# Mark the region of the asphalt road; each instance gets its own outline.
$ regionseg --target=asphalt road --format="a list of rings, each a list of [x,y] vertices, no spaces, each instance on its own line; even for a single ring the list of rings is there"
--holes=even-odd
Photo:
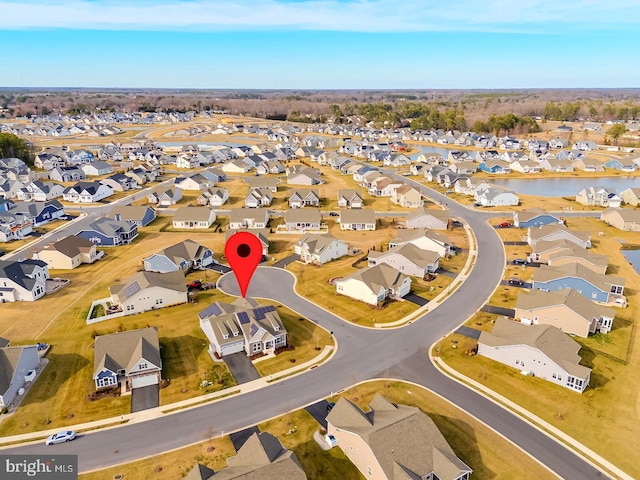
[[[156,455],[171,449],[250,426],[267,419],[316,402],[359,381],[387,375],[419,383],[442,396],[478,418],[522,448],[561,477],[588,479],[605,478],[603,474],[567,449],[506,410],[445,376],[428,361],[427,350],[430,345],[454,329],[483,306],[502,277],[505,259],[502,244],[494,229],[485,222],[491,215],[467,209],[405,177],[406,181],[413,183],[436,201],[449,204],[452,217],[464,220],[475,231],[479,253],[475,267],[465,282],[439,307],[403,328],[392,330],[364,329],[347,323],[293,293],[293,276],[284,270],[265,267],[258,268],[248,291],[249,296],[268,297],[282,303],[334,333],[339,346],[331,361],[302,375],[288,378],[258,390],[149,421],[84,435],[75,442],[48,447],[41,445],[26,445],[4,450],[3,453],[40,454],[44,453],[79,454],[79,471],[101,468],[151,455]],[[220,286],[228,291],[238,291],[235,279],[230,273],[221,278]]]

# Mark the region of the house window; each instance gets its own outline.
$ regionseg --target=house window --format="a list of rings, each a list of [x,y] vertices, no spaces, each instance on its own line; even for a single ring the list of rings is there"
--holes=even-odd
[[[139,364],[139,370],[147,369],[148,368],[148,364],[145,362]]]
[[[262,349],[261,344],[261,342],[257,342],[257,343],[252,344],[252,350],[253,352],[257,352],[261,350]]]
[[[155,304],[157,305],[161,305],[163,303],[163,299],[156,299]]]
[[[596,299],[597,297],[597,292],[592,292],[591,297],[593,298],[591,299]]]
[[[372,476],[372,470],[370,466],[368,466],[367,471],[369,476]]]
[[[98,379],[97,382],[97,386],[100,387],[105,387],[116,384],[116,380],[114,376],[106,376],[108,377],[103,377]]]

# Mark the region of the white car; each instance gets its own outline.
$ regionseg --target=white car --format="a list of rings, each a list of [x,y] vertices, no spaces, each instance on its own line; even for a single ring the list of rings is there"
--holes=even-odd
[[[49,436],[46,440],[46,445],[51,445],[55,444],[62,443],[74,440],[76,437],[76,433],[71,430],[67,431],[64,431],[53,434]]]

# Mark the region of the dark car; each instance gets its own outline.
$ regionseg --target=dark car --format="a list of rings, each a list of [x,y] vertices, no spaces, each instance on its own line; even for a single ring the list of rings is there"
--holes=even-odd
[[[528,263],[527,259],[517,258],[513,260],[513,264],[520,265],[524,265]]]
[[[508,284],[511,285],[520,286],[524,286],[524,281],[519,278],[515,277],[511,277],[510,279],[509,277]]]
[[[339,215],[339,213],[337,212],[329,212],[329,216],[334,217],[340,216]]]
[[[335,402],[328,402],[327,407],[327,413],[328,413],[334,408],[335,404]]]

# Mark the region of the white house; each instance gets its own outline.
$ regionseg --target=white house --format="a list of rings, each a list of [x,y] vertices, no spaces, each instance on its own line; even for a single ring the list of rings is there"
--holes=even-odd
[[[206,206],[201,206],[197,207],[181,207],[176,210],[172,223],[174,229],[205,229],[210,227],[216,219],[216,215],[214,210]]]
[[[179,270],[171,272],[163,273],[142,271],[135,274],[122,284],[117,284],[109,287],[111,304],[122,309],[126,316],[180,304],[187,303],[187,289],[184,271]]]
[[[0,261],[0,303],[20,301],[34,301],[45,295],[46,289],[46,281],[49,277],[48,265],[44,261],[36,260],[25,260],[21,261]]]
[[[295,254],[300,255],[300,259],[306,263],[324,264],[330,261],[341,257],[347,254],[349,248],[347,243],[334,237],[330,234],[312,234],[303,236],[294,247]]]
[[[336,281],[336,293],[376,306],[390,298],[398,299],[403,297],[409,293],[411,286],[411,281],[410,277],[401,273],[394,268],[386,264],[382,264],[360,270],[348,276]]]
[[[371,266],[386,264],[405,274],[422,278],[431,273],[435,273],[439,267],[440,255],[436,252],[422,249],[410,243],[408,243],[390,249],[384,252],[376,251],[369,251],[368,256],[368,265]]]

